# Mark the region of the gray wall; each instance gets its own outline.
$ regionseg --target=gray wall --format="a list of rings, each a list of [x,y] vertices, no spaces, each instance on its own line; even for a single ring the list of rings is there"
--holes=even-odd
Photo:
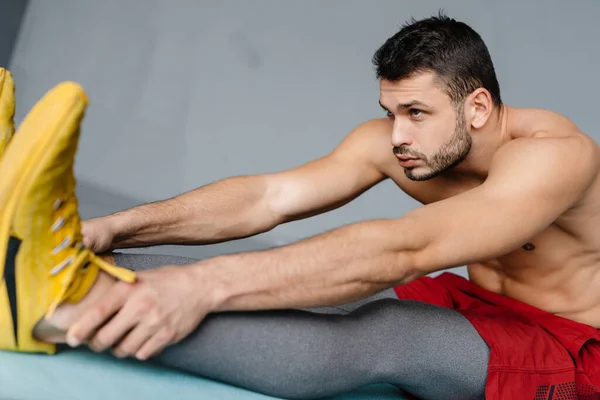
[[[10,61],[20,28],[22,20],[25,14],[28,0],[0,0],[0,67],[6,67],[9,65]]]
[[[600,54],[598,50],[600,3],[593,0],[579,0],[576,7],[562,0],[496,1],[302,0],[207,1],[191,0],[102,0],[31,0],[11,66],[18,82],[18,119],[50,86],[67,79],[83,83],[91,98],[76,166],[77,177],[94,193],[111,193],[131,200],[97,206],[94,212],[110,212],[124,203],[164,198],[233,175],[282,170],[328,153],[357,123],[382,115],[377,104],[378,88],[371,64],[372,52],[408,18],[434,14],[441,8],[477,29],[487,42],[497,67],[505,101],[510,105],[548,108],[567,114],[591,135],[596,135]],[[250,246],[285,243],[357,220],[399,216],[418,205],[386,182],[345,207],[322,216],[284,226],[252,240]],[[87,196],[90,202],[101,195]]]

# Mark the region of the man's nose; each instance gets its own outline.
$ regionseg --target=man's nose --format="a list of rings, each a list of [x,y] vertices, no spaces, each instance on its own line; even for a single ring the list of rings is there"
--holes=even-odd
[[[403,124],[398,121],[395,121],[393,127],[392,135],[391,138],[391,142],[394,147],[408,146],[412,145],[413,141],[412,136],[407,128]]]

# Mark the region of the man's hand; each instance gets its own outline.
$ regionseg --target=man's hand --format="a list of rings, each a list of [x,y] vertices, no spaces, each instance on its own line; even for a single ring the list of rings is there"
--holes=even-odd
[[[113,250],[113,244],[115,236],[112,227],[106,218],[94,218],[86,221],[82,221],[82,226],[83,244],[92,251],[98,254],[108,251]]]
[[[204,284],[194,279],[191,266],[168,266],[149,271],[138,272],[138,281],[133,285],[119,282],[96,303],[94,307],[85,312],[71,327],[67,334],[67,341],[72,345],[77,345],[87,340],[91,349],[100,352],[112,346],[114,355],[121,358],[131,356],[143,360],[155,355],[171,344],[178,342],[190,333],[211,310],[207,293],[203,289]]]

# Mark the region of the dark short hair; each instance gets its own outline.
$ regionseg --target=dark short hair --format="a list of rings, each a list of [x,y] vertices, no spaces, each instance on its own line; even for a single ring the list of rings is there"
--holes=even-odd
[[[424,72],[434,72],[443,82],[443,89],[455,104],[462,102],[468,95],[478,88],[484,88],[489,91],[495,105],[502,105],[499,85],[492,60],[486,45],[479,34],[468,25],[448,17],[440,11],[439,15],[420,20],[413,19],[401,27],[400,31],[388,39],[376,52],[373,57],[377,78],[392,81],[397,81]]]

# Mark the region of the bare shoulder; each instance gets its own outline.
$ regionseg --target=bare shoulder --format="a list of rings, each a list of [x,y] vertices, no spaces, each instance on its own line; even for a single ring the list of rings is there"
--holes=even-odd
[[[527,187],[529,191],[536,190],[556,197],[561,193],[569,193],[570,205],[579,201],[597,179],[600,168],[600,153],[597,145],[593,139],[568,122],[563,123],[533,132],[529,135],[511,139],[499,148],[492,159],[487,180],[489,186],[503,191],[518,193]],[[557,120],[563,119],[557,116]]]
[[[342,145],[350,144],[366,146],[374,148],[380,146],[382,141],[386,141],[391,147],[390,136],[392,127],[390,121],[386,118],[376,118],[365,121],[357,126],[346,136],[342,142]]]
[[[374,166],[381,171],[388,163],[393,163],[395,159],[392,150],[393,149],[390,138],[392,128],[390,121],[386,118],[378,118],[365,121],[352,130],[342,141],[333,152],[333,156],[346,157],[350,157],[356,161],[365,162]]]
[[[571,168],[590,170],[597,171],[600,167],[600,154],[598,145],[592,138],[579,131],[565,132],[559,134],[546,131],[541,131],[539,135],[534,135],[530,137],[523,137],[510,140],[499,148],[493,158],[490,168],[490,172],[500,168],[505,168],[509,165],[516,165],[520,167],[535,164],[540,164],[546,167],[561,168],[567,170]]]
[[[530,108],[510,109],[509,114],[508,128],[510,139],[501,149],[498,153],[499,157],[517,151],[535,151],[540,157],[550,152],[563,151],[565,157],[575,157],[588,155],[588,161],[592,162],[599,157],[598,151],[599,147],[595,140],[580,129],[572,120],[561,114],[549,110]],[[561,158],[555,161],[560,162]]]
[[[509,123],[511,126],[510,133],[513,138],[548,137],[582,136],[586,136],[576,124],[576,123],[567,117],[559,113],[549,110],[533,108],[510,109]]]

